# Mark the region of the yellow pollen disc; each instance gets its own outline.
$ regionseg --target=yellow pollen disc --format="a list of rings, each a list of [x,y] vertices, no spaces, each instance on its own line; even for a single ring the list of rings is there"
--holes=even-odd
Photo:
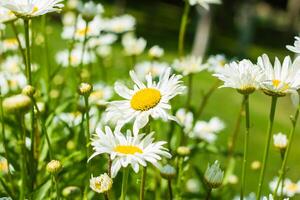
[[[88,27],[86,28],[78,29],[76,32],[78,35],[83,36],[85,35],[85,32],[88,33],[90,32],[90,28]]]
[[[281,82],[280,80],[274,79],[276,80],[272,80],[272,82],[273,86],[278,87]]]
[[[34,13],[38,11],[39,10],[37,6],[34,6],[32,13]]]
[[[298,188],[297,185],[298,184],[292,183],[286,186],[287,188],[287,190],[292,191],[297,191]]]
[[[115,147],[114,151],[118,152],[119,153],[126,154],[130,154],[132,155],[138,153],[143,153],[142,149],[138,148],[140,147],[129,145],[120,145],[116,147]]]
[[[161,98],[161,94],[159,90],[152,88],[144,88],[146,89],[142,89],[135,93],[132,98],[130,103],[132,108],[136,110],[142,111],[146,111],[154,107],[160,102]]]
[[[14,38],[9,38],[11,39],[7,39],[3,42],[5,42],[10,45],[17,45],[18,44],[16,39]]]
[[[101,182],[99,181],[98,180],[95,184],[95,186],[97,189],[101,189]]]
[[[0,161],[0,170],[1,172],[5,172],[8,171],[8,166],[7,161]]]
[[[96,99],[103,99],[104,95],[102,90],[97,90],[99,91],[92,92],[90,95],[91,98]]]

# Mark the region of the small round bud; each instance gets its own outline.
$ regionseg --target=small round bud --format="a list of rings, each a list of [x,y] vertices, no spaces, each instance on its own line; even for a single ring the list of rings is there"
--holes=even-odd
[[[228,183],[234,185],[238,183],[238,177],[236,175],[232,174],[230,175],[229,175],[228,179]]]
[[[174,167],[168,164],[166,165],[162,168],[161,167],[160,173],[162,177],[169,180],[175,177],[176,175],[176,171]]]
[[[4,99],[3,102],[3,107],[6,112],[10,113],[25,112],[29,111],[30,108],[32,104],[31,100],[28,96],[21,94],[17,95],[15,95]]]
[[[79,10],[81,13],[83,19],[88,22],[92,21],[96,15],[100,14],[104,12],[103,6],[100,4],[96,4],[92,1],[89,1],[89,2],[82,4],[84,5],[79,6]]]
[[[81,95],[85,96],[89,96],[93,89],[91,84],[87,83],[81,83],[78,89],[78,93]]]
[[[186,156],[190,155],[191,149],[189,147],[183,146],[181,146],[177,148],[177,151],[178,155],[182,156]]]
[[[288,140],[286,135],[281,133],[280,133],[273,135],[274,145],[274,146],[280,150],[285,150],[288,144]]]
[[[213,188],[217,188],[221,186],[223,181],[224,173],[220,168],[220,165],[218,161],[214,161],[216,162],[212,165],[208,165],[208,167],[204,175],[205,180],[209,187]]]
[[[163,56],[164,52],[164,50],[160,47],[156,45],[154,46],[149,49],[149,53],[148,53],[151,59],[152,58],[159,58]]]
[[[68,197],[68,198],[72,197],[76,197],[76,196],[80,195],[81,191],[79,187],[73,186],[69,186],[65,188],[64,188],[62,192],[62,194],[64,197]]]
[[[257,160],[256,160],[252,162],[251,165],[251,169],[254,170],[259,170],[261,167],[261,162]]]
[[[97,177],[92,177],[90,180],[90,188],[94,191],[98,193],[103,193],[108,191],[112,188],[113,180],[105,173]]]
[[[28,85],[24,87],[22,91],[22,94],[27,95],[25,96],[33,97],[36,92],[35,88],[33,86],[29,85]]]
[[[53,174],[55,174],[59,173],[62,168],[61,162],[57,160],[53,160],[51,161],[47,164],[46,170],[50,173]]]

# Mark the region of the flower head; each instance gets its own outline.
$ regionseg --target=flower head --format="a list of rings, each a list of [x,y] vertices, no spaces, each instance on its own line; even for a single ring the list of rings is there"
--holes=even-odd
[[[82,16],[84,20],[89,21],[93,20],[93,19],[95,16],[104,12],[104,8],[103,7],[100,3],[96,4],[92,1],[90,1],[85,3],[81,5],[80,5],[78,9]]]
[[[136,173],[139,171],[139,166],[147,166],[147,161],[159,168],[158,162],[163,157],[170,158],[171,156],[168,152],[166,148],[162,146],[167,142],[160,141],[158,142],[153,142],[153,134],[155,133],[133,135],[129,129],[126,134],[126,135],[116,130],[113,133],[110,128],[106,126],[104,130],[98,129],[97,128],[95,138],[93,138],[91,144],[95,153],[88,159],[91,159],[96,156],[104,153],[109,154],[112,161],[112,165],[111,169],[112,173],[112,177],[116,176],[121,167],[126,167],[130,165]]]
[[[13,12],[16,16],[23,18],[30,18],[35,17],[46,14],[47,13],[60,11],[63,6],[62,1],[64,0],[3,0],[0,4],[2,6],[8,9]]]
[[[56,174],[59,173],[62,168],[62,165],[60,161],[56,160],[51,160],[47,165],[46,169],[47,169],[48,172],[52,174]]]
[[[124,48],[125,54],[129,56],[138,55],[142,54],[145,48],[147,43],[145,39],[143,38],[135,38],[135,36],[130,33],[126,34],[125,34],[122,39],[122,44]]]
[[[153,62],[145,61],[143,62],[137,63],[134,68],[137,75],[139,79],[144,80],[145,80],[145,77],[150,73],[154,79],[155,79],[159,78],[164,71],[169,67],[168,63],[164,62],[159,62],[155,61]]]
[[[278,59],[279,58],[275,58],[274,67],[272,65],[270,61],[268,56],[265,54],[258,58],[258,62],[257,64],[261,69],[263,73],[263,78],[261,83],[261,87],[266,94],[273,96],[284,96],[288,93],[294,92],[300,88],[300,80],[299,75],[300,75],[299,71],[300,67],[300,60],[299,56],[293,63],[288,55],[283,61],[282,65]]]
[[[225,172],[221,170],[220,165],[218,161],[214,161],[216,162],[212,165],[208,165],[207,169],[204,175],[205,180],[209,186],[209,187],[213,188],[217,188],[221,186],[223,181],[224,173]]]
[[[181,126],[182,126],[185,133],[189,133],[192,129],[193,125],[193,118],[194,120],[193,114],[192,112],[185,110],[187,109],[182,108],[180,109],[176,112],[176,117]]]
[[[90,188],[96,192],[98,193],[102,193],[107,192],[112,188],[113,180],[105,173],[97,177],[91,177],[90,182]]]
[[[31,99],[27,96],[22,94],[18,94],[4,99],[3,102],[3,106],[4,110],[5,110],[10,113],[22,112],[26,112],[30,109],[32,102],[31,104]]]
[[[15,20],[16,18],[15,14],[11,11],[8,9],[1,7],[0,8],[0,24],[3,23],[4,23]]]
[[[285,134],[279,133],[274,135],[273,136],[274,142],[274,146],[279,149],[282,150],[280,149],[285,149],[287,147],[288,141],[287,136]]]
[[[216,55],[213,55],[209,57],[206,63],[207,67],[207,69],[208,71],[216,73],[220,71],[218,70],[222,70],[227,62],[226,57],[224,55],[220,54]]]
[[[185,76],[190,74],[194,74],[202,71],[206,69],[206,66],[202,64],[202,58],[200,57],[190,56],[188,56],[180,59],[176,59],[173,64],[173,68],[180,73],[181,73]]]
[[[137,78],[137,76],[134,71],[129,72],[132,80],[133,80],[135,84],[132,90],[124,85],[118,82],[115,85],[115,92],[125,99],[125,100],[116,101],[110,102],[107,111],[107,120],[113,119],[118,119],[117,129],[121,129],[122,126],[127,123],[134,120],[133,129],[134,134],[138,133],[139,129],[143,128],[148,122],[150,116],[155,119],[161,118],[165,121],[170,120],[176,120],[176,118],[170,115],[168,112],[171,108],[169,101],[177,95],[182,93],[185,88],[181,83],[181,76],[177,75],[171,75],[171,71],[168,67],[161,75],[158,82],[154,81],[151,74],[146,75],[146,80],[147,84],[145,84]]]
[[[260,69],[249,60],[248,60],[243,59],[245,60],[243,60],[239,62],[233,62],[229,64],[226,64],[223,69],[218,70],[218,72],[213,75],[217,77],[221,80],[225,82],[224,83],[222,87],[228,87],[236,89],[241,93],[244,94],[249,94],[253,92],[257,89],[259,88],[261,80],[262,80],[262,73]]]
[[[208,122],[204,121],[197,121],[194,128],[190,134],[190,136],[194,138],[198,138],[203,140],[209,143],[213,143],[217,138],[217,136],[216,134],[223,130],[225,127],[225,125],[223,121],[216,117],[212,117]]]
[[[118,33],[118,34],[134,30],[136,22],[135,18],[131,16],[126,14],[127,15],[118,16],[111,19],[109,19],[105,20],[105,30],[109,32]]]
[[[157,45],[154,46],[150,48],[148,53],[151,58],[159,58],[163,56],[164,54],[164,49],[163,49]]]
[[[190,5],[193,6],[197,4],[198,4],[204,8],[208,10],[209,8],[209,4],[221,4],[221,0],[189,0]]]

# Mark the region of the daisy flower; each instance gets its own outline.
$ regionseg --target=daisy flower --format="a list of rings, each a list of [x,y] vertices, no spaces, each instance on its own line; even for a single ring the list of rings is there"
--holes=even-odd
[[[0,52],[3,53],[10,51],[17,51],[19,47],[19,45],[17,40],[14,36],[13,38],[8,38],[4,39],[1,41],[0,42]],[[21,34],[18,35],[18,36],[20,40],[22,47],[25,46],[25,39],[23,35]]]
[[[94,48],[100,46],[105,46],[112,45],[117,39],[117,35],[109,33],[105,34],[101,34],[97,37],[92,38],[87,42],[87,46],[90,48]]]
[[[15,14],[11,11],[8,9],[4,8],[0,6],[0,24],[3,23],[4,23],[15,20],[16,18]]]
[[[285,149],[287,147],[288,141],[287,136],[285,134],[279,133],[278,134],[274,134],[273,137],[274,142],[274,146],[279,149]]]
[[[284,185],[284,193],[287,195],[285,196],[292,197],[296,195],[296,194],[300,194],[300,181],[299,181],[296,183],[290,180],[291,179],[286,179]]]
[[[122,44],[124,48],[125,54],[129,56],[134,56],[142,54],[144,50],[146,47],[147,42],[146,41],[144,38],[136,38],[133,34],[129,33],[126,33],[122,38]]]
[[[74,67],[78,67],[81,63],[82,53],[82,49],[81,45],[77,45],[71,52],[70,61],[70,65]],[[68,50],[64,50],[59,52],[56,54],[56,62],[64,67],[68,67],[69,63],[69,52]],[[95,55],[91,52],[86,50],[84,53],[83,60],[83,64],[86,65],[91,63],[95,61]]]
[[[237,89],[240,93],[245,94],[249,94],[253,92],[257,89],[259,88],[262,78],[263,74],[259,67],[258,68],[255,64],[254,66],[250,60],[243,59],[245,60],[243,60],[239,62],[233,62],[229,64],[226,64],[223,69],[221,69],[215,74],[213,75],[215,76],[224,82],[224,84],[220,87],[227,87]]]
[[[155,79],[159,77],[169,66],[169,64],[165,62],[161,62],[153,61],[155,62],[143,61],[145,62],[141,62],[137,64],[136,64],[134,68],[137,75],[139,79],[144,80],[147,74],[151,73],[152,77]]]
[[[63,122],[69,126],[72,127],[74,127],[80,124],[82,120],[82,113],[78,111],[76,112],[62,113],[58,114],[56,120],[59,120]]]
[[[120,132],[115,130],[113,134],[112,130],[107,126],[106,126],[104,131],[97,128],[95,138],[93,138],[91,144],[95,152],[89,159],[89,160],[100,154],[109,154],[112,161],[111,172],[114,178],[122,167],[127,168],[130,164],[136,174],[139,170],[139,165],[146,167],[148,162],[159,168],[158,161],[162,159],[162,157],[170,158],[171,156],[163,145],[167,143],[163,141],[154,142],[153,135],[155,133],[146,134],[132,135],[131,131],[127,130],[126,136]]]
[[[104,12],[104,8],[103,7],[100,3],[96,4],[92,1],[88,1],[90,2],[87,2],[78,6],[78,9],[82,16],[84,20],[89,21],[93,20],[93,19],[96,15],[101,14]]]
[[[221,54],[217,54],[219,55],[213,55],[209,57],[206,63],[207,67],[207,69],[209,72],[213,72],[215,73],[219,72],[219,70],[223,69],[225,65],[227,62],[227,60],[225,56]]]
[[[47,13],[60,11],[63,7],[62,0],[3,0],[0,4],[2,6],[8,9],[13,12],[16,16],[23,18],[30,18],[35,17],[46,14]]]
[[[86,33],[88,38],[95,37],[97,37],[100,33],[103,28],[103,19],[102,19],[98,16],[96,16],[93,20],[88,23],[88,26],[86,26],[86,23],[82,16],[80,15],[77,19],[77,24],[75,28],[74,25],[68,26],[64,26],[63,29],[61,36],[63,39],[72,40],[74,36],[74,38],[79,41],[83,41],[85,37],[85,33]]]
[[[193,6],[197,4],[198,4],[204,8],[208,10],[209,8],[209,4],[220,4],[222,3],[221,0],[189,0],[190,5]]]
[[[203,140],[209,143],[213,143],[217,138],[217,136],[216,134],[223,130],[225,127],[225,125],[223,121],[222,121],[217,117],[212,117],[208,122],[204,121],[197,121],[194,127],[194,128],[190,134],[191,137],[194,138],[198,138]]]
[[[300,54],[300,37],[297,37],[296,35],[295,39],[294,46],[290,45],[287,45],[286,48],[291,51],[295,53]]]
[[[164,54],[164,49],[163,49],[157,45],[154,46],[150,48],[148,53],[151,59],[152,58],[159,58],[163,56]]]
[[[101,83],[98,83],[93,85],[93,90],[90,94],[89,99],[90,104],[95,105],[102,106],[106,104],[108,100],[112,98],[113,94],[113,92],[112,88]]]
[[[181,73],[185,76],[190,74],[194,74],[202,71],[206,69],[206,66],[202,64],[202,58],[200,57],[192,56],[188,56],[181,59],[176,59],[172,65],[174,69],[180,73]]]
[[[119,34],[130,31],[133,31],[135,28],[136,21],[135,18],[127,14],[126,15],[118,16],[111,19],[106,19],[105,22],[105,29],[106,31],[115,33]]]
[[[64,26],[74,26],[76,22],[76,13],[71,11],[69,11],[65,13],[64,14],[62,17],[62,22]]]
[[[90,188],[94,191],[98,193],[102,193],[107,192],[112,188],[113,180],[105,173],[97,177],[91,177],[90,182]]]
[[[143,128],[148,122],[150,116],[155,119],[161,118],[165,121],[170,120],[176,120],[176,118],[170,115],[168,112],[171,108],[169,101],[177,95],[182,93],[185,88],[182,84],[181,77],[180,75],[171,75],[171,69],[167,68],[161,75],[158,82],[154,81],[152,75],[148,74],[146,77],[147,83],[146,85],[141,81],[137,78],[136,72],[130,70],[130,75],[135,84],[132,90],[124,85],[118,82],[115,85],[115,92],[126,100],[123,100],[110,102],[107,111],[107,121],[111,118],[118,118],[117,128],[119,129],[125,124],[134,120],[133,129],[134,134],[138,134],[139,129]]]
[[[182,108],[180,109],[176,112],[176,117],[181,126],[184,128],[184,132],[187,133],[188,133],[192,130],[193,122],[193,113],[186,110],[187,109]]]
[[[274,67],[272,65],[270,61],[268,56],[265,54],[258,58],[257,65],[260,67],[263,73],[263,77],[261,83],[261,87],[267,95],[276,96],[284,96],[288,93],[292,93],[296,91],[296,90],[300,88],[300,75],[299,71],[300,67],[300,57],[296,58],[293,64],[289,56],[285,57],[282,65],[278,59],[279,58],[275,58]]]

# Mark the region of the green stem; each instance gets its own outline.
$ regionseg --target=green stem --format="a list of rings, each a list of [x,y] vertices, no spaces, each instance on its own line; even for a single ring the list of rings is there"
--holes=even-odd
[[[123,175],[122,182],[121,195],[120,200],[125,200],[126,195],[127,191],[128,178],[129,172],[129,167],[127,167],[123,169]]]
[[[298,120],[300,107],[298,107],[294,117],[292,120],[292,127],[289,135],[287,148],[285,152],[284,157],[279,173],[279,177],[277,182],[276,187],[273,193],[273,196],[276,197],[280,182],[285,180],[283,178],[285,173],[284,173],[286,169],[286,166],[289,154],[291,149],[291,145],[293,140],[296,127],[297,121]]]
[[[88,21],[85,21],[85,26],[84,39],[82,49],[81,60],[80,64],[81,70],[83,69],[83,65],[84,55],[85,54],[87,41],[88,41],[87,34],[89,23]]]
[[[246,130],[244,138],[244,152],[243,156],[242,173],[241,188],[240,199],[242,200],[244,199],[244,195],[246,179],[246,168],[247,164],[248,150],[249,141],[250,127],[250,120],[249,103],[249,95],[244,95],[245,108],[246,120]]]
[[[21,181],[20,196],[20,200],[24,200],[25,198],[26,189],[27,185],[26,176],[27,176],[26,159],[26,151],[27,151],[25,146],[26,140],[26,133],[24,115],[22,114],[20,114],[20,124],[21,134],[20,138],[21,152]]]
[[[53,180],[55,185],[56,195],[56,199],[59,200],[60,200],[60,193],[59,186],[58,182],[57,177],[56,175],[53,175]]]
[[[172,184],[171,180],[168,180],[168,184],[169,198],[171,200],[173,200],[173,195],[172,188]]]
[[[188,19],[188,17],[190,9],[189,1],[187,0],[185,0],[185,4],[183,13],[181,21],[179,36],[178,45],[178,49],[179,57],[183,57],[184,53],[184,41],[186,30]]]
[[[50,138],[47,131],[47,128],[46,128],[44,120],[42,118],[41,113],[39,109],[35,99],[33,98],[35,97],[31,97],[31,99],[37,112],[37,116],[38,115],[40,120],[40,124],[42,129],[43,134],[45,134],[46,140],[49,150],[49,155],[51,161],[53,157],[53,155],[52,146],[50,140]]]
[[[143,168],[141,178],[140,193],[139,199],[142,200],[144,200],[145,192],[146,174],[147,176],[147,166],[146,166],[144,167]]]
[[[192,92],[193,86],[192,88],[193,84],[192,85],[193,81],[193,74],[189,74],[188,79],[188,90],[186,104],[186,109],[189,110],[192,96]]]
[[[25,68],[27,80],[29,85],[32,85],[31,67],[31,59],[30,44],[29,27],[29,19],[24,19],[25,36],[26,46],[26,70]]]
[[[270,111],[268,127],[267,132],[267,138],[265,147],[264,152],[263,160],[262,164],[262,168],[260,174],[258,186],[256,198],[256,200],[260,200],[261,195],[262,191],[262,188],[264,180],[266,167],[269,154],[269,150],[271,141],[272,132],[274,119],[275,115],[277,99],[279,97],[273,96],[272,97],[271,107]]]
[[[182,179],[183,163],[183,157],[178,157],[178,172],[177,181],[176,188],[177,186],[176,200],[180,200],[181,198],[181,193],[182,189],[181,187]]]
[[[18,47],[22,57],[23,61],[26,67],[26,56],[24,52],[24,48],[23,50],[21,42],[19,38],[17,29],[14,23],[14,21],[13,21],[10,23],[13,31],[15,35],[16,39],[18,43]]]
[[[209,188],[207,192],[206,198],[204,199],[209,200],[211,199],[212,188]]]
[[[48,37],[47,30],[47,15],[43,15],[42,18],[43,31],[44,39],[44,44],[45,50],[46,56],[45,54],[46,62],[46,68],[45,66],[46,72],[46,81],[47,89],[47,93],[49,93],[50,88],[49,84],[50,86],[50,80],[51,82],[50,77],[51,73],[50,72],[51,67],[49,55]]]

